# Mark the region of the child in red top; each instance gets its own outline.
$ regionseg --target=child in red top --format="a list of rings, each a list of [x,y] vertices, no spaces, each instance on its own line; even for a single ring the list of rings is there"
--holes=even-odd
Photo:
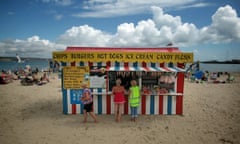
[[[121,120],[121,116],[123,112],[123,108],[125,101],[125,89],[122,85],[121,87],[121,79],[117,79],[116,82],[116,86],[114,86],[112,90],[112,94],[114,95],[114,109],[116,122],[120,122]]]

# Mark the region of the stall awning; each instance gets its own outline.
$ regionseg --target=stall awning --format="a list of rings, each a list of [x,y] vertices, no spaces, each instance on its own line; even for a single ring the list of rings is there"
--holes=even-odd
[[[139,71],[154,72],[185,72],[185,69],[184,69],[177,67],[131,67],[117,66],[113,66],[111,67],[107,67],[106,70],[109,71]]]
[[[164,66],[165,65],[161,66],[160,67],[160,63],[148,63],[144,62],[140,63],[136,62],[132,63],[124,62],[125,63],[114,62],[116,63],[111,63],[111,65],[106,67],[106,70],[109,71],[141,71],[164,72],[185,72],[185,69],[183,69],[174,65],[173,64],[169,66],[170,65]]]

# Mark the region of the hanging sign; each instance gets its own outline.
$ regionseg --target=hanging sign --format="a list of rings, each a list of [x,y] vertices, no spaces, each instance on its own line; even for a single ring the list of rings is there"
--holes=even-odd
[[[76,89],[70,89],[70,98],[71,104],[82,104],[82,103],[81,99],[83,95],[83,89],[79,89],[75,90]]]
[[[70,66],[66,66],[64,67],[63,68],[63,87],[66,89],[81,89],[82,87],[81,88],[81,83],[84,81],[88,83],[88,87],[89,85],[89,67],[87,66],[82,66],[74,67]]]
[[[79,62],[81,61],[86,62],[92,61],[97,62],[105,62],[109,61],[114,62],[116,61],[121,62],[162,62],[170,63],[168,62],[179,63],[192,63],[193,61],[193,53],[173,52],[123,52],[119,51],[121,52],[53,52],[53,60],[65,62],[74,62],[72,61]]]
[[[94,66],[90,67],[90,78],[89,76],[90,82],[90,87],[93,88],[106,88],[106,77],[107,79],[106,67],[102,66]]]

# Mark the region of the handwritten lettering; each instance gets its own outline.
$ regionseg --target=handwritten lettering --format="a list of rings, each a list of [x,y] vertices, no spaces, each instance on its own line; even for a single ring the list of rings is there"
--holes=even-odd
[[[157,55],[157,59],[160,60],[172,60],[173,55],[167,54],[160,54],[162,55]]]
[[[90,53],[75,53],[77,54],[73,53],[71,55],[72,60],[73,59],[93,59],[94,57],[94,55]]]
[[[176,60],[179,61],[177,60],[183,61],[187,61],[191,59],[192,58],[188,55],[180,54],[182,55],[175,55],[175,60]]]
[[[116,53],[112,53],[108,56],[110,56],[110,59],[122,59],[123,57],[123,55],[121,54]]]
[[[180,53],[168,52],[86,52],[82,53],[78,52],[53,52],[53,59],[58,61],[71,62],[73,61],[78,62],[82,61],[85,62],[90,62],[88,61],[95,62],[106,62],[110,61],[113,62],[117,61],[134,62],[138,61],[139,62],[145,61],[146,62],[154,62],[159,61],[168,63],[169,62],[178,62],[180,63],[185,62],[183,63],[193,62],[193,53],[184,53],[178,52]]]
[[[81,87],[81,83],[82,81],[86,81],[86,75],[89,75],[89,68],[88,66],[84,66],[74,67],[67,66],[63,68],[63,85],[65,89],[71,88],[72,89],[80,89]]]
[[[142,60],[147,59],[153,59],[153,55],[151,54],[137,54],[136,57],[136,59],[144,59]]]

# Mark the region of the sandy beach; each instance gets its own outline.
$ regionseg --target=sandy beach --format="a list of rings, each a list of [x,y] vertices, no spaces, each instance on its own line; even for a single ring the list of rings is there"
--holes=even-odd
[[[40,86],[35,85],[31,86],[22,86],[18,80],[6,85],[0,85],[0,142],[3,144],[70,144],[92,144],[96,143],[111,144],[161,144],[184,144],[188,143],[201,144],[235,144],[240,143],[240,88],[240,74],[235,73],[235,82],[223,84],[203,83],[192,83],[185,79],[184,111],[182,116],[176,115],[140,115],[138,121],[134,123],[130,121],[130,115],[124,115],[121,123],[114,122],[114,115],[96,115],[100,123],[95,124],[89,116],[89,123],[82,123],[83,115],[64,115],[62,112],[62,104],[61,81],[57,76],[52,76],[48,84]]]

